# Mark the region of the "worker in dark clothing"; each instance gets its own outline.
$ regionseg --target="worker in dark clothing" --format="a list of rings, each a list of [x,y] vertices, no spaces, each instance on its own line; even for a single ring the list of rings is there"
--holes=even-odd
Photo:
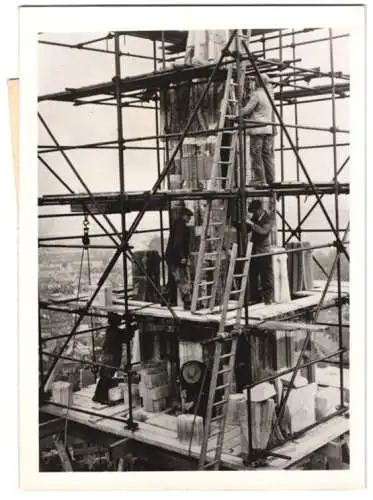
[[[191,305],[191,297],[190,282],[188,270],[188,260],[190,252],[190,232],[187,225],[194,213],[185,207],[183,207],[180,214],[176,219],[171,226],[169,238],[165,254],[169,272],[168,289],[168,296],[169,302],[173,305],[177,305],[177,291],[179,291],[183,301],[185,310],[189,310]]]
[[[117,385],[113,379],[117,367],[119,369],[121,365],[122,355],[123,334],[119,327],[121,321],[121,317],[114,313],[108,312],[108,325],[106,331],[103,347],[103,351],[102,364],[108,365],[114,368],[102,367],[100,369],[99,378],[93,398],[93,401],[103,404],[107,404],[109,401],[109,390]]]
[[[272,255],[268,255],[261,257],[251,258],[250,267],[249,286],[250,300],[256,303],[261,301],[258,280],[260,279],[262,296],[264,303],[268,305],[273,302],[273,293],[274,283],[272,261]],[[261,200],[253,200],[248,207],[248,211],[251,215],[246,219],[246,223],[251,234],[251,240],[253,244],[252,251],[252,255],[270,252],[270,235],[272,224],[272,218],[270,214],[263,209]]]

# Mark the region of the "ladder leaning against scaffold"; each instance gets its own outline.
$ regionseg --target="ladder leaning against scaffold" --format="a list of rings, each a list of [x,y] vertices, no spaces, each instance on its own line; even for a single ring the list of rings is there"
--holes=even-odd
[[[220,267],[226,231],[229,199],[221,200],[212,199],[207,202],[204,212],[200,243],[197,260],[190,312],[195,313],[202,305],[207,303],[210,310],[214,309],[220,274]],[[241,72],[237,82],[233,80],[233,64],[228,67],[218,123],[218,132],[215,146],[209,189],[214,190],[230,190],[232,186],[238,138],[238,129],[232,130],[223,130],[232,126],[232,120],[237,117],[239,104],[238,99],[242,94],[245,81],[245,70]]]
[[[214,352],[207,407],[204,426],[204,434],[198,466],[198,470],[218,470],[220,464],[223,446],[225,425],[228,407],[228,402],[233,380],[237,342],[237,328],[240,324],[247,284],[252,248],[252,242],[248,241],[245,257],[237,257],[237,243],[232,247],[228,272],[224,294],[222,310],[217,337],[214,341]],[[227,315],[229,311],[235,311],[235,323],[231,333],[226,332]],[[233,295],[235,300],[231,300]]]

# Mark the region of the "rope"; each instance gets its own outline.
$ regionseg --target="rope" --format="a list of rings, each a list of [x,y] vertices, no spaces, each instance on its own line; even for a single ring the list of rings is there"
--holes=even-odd
[[[85,249],[87,251],[88,271],[88,282],[91,286],[91,275],[89,253],[88,247],[89,245],[89,223],[87,214],[85,214],[83,224],[83,235],[82,239],[84,246],[82,249],[79,272],[78,285],[76,299],[76,303],[78,303],[80,297],[80,293],[82,276],[84,256]],[[70,408],[70,400],[68,399],[66,410],[65,420],[64,435],[64,445],[66,449],[67,443],[68,416]],[[74,357],[74,353],[77,345],[78,340],[76,335],[74,335],[73,340],[72,353],[72,357]],[[91,326],[93,329],[93,320],[91,316]],[[73,320],[76,321],[77,314]],[[92,340],[94,334],[92,331]]]
[[[92,328],[91,336],[92,356],[92,360],[95,364],[96,361],[95,348],[95,343],[94,336],[95,332],[93,330],[94,326],[93,325],[93,316],[90,317],[91,330]],[[90,261],[89,248],[87,247],[86,251],[87,255],[88,273],[88,285],[91,286],[91,268]],[[95,378],[95,382],[96,382],[97,374],[98,371],[96,366],[95,365],[92,369]]]

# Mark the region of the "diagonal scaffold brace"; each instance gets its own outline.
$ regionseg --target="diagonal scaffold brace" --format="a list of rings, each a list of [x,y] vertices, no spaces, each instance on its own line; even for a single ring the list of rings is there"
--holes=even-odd
[[[188,120],[184,130],[168,161],[148,195],[148,200],[146,201],[128,230],[120,246],[115,252],[102,274],[98,282],[95,290],[85,306],[79,313],[77,318],[69,335],[59,350],[57,355],[48,371],[44,380],[42,382],[44,388],[47,385],[55,369],[58,362],[58,356],[62,355],[71,339],[74,335],[83,319],[88,312],[93,302],[122,253],[127,247],[128,242],[136,230],[146,211],[151,199],[151,196],[156,193],[170,169],[172,165],[177,153],[182,145],[185,138],[213,81],[215,76],[218,71],[225,56],[224,49],[228,49],[234,38],[237,30],[233,30],[226,45],[223,50],[219,59],[213,69],[202,93],[197,103]]]
[[[308,328],[306,336],[303,342],[301,350],[297,359],[296,365],[292,374],[288,389],[285,396],[281,402],[276,420],[272,428],[269,440],[269,445],[278,425],[283,418],[287,402],[294,384],[294,381],[301,367],[304,354],[311,338],[312,331]],[[320,313],[327,292],[337,263],[341,254],[337,246],[337,253],[334,260],[325,286],[316,311],[314,317],[314,322],[316,322]],[[341,244],[343,246],[349,232],[349,223],[344,235]],[[343,378],[341,378],[340,388],[343,393]],[[343,405],[343,399],[342,401],[341,408]]]
[[[326,219],[335,237],[337,242],[341,242],[339,234],[338,234],[332,221],[310,176],[302,160],[282,119],[282,118],[275,105],[274,100],[264,83],[261,75],[256,63],[255,58],[251,53],[244,40],[242,44],[247,54],[254,69],[255,73],[261,84],[264,90],[281,127],[285,134],[288,141],[307,180]],[[344,246],[342,251],[349,262],[349,254]]]

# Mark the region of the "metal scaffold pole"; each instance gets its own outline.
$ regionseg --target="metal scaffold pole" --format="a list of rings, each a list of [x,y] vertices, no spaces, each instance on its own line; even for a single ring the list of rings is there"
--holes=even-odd
[[[42,320],[41,314],[40,299],[40,295],[39,297],[38,318],[38,330],[39,340],[38,338],[39,344],[39,354],[38,352],[39,360],[39,400],[41,397],[43,392],[44,382],[44,367],[42,349],[43,351],[43,339],[42,335],[41,318]]]
[[[330,65],[332,93],[332,97],[331,101],[332,105],[332,124],[333,146],[333,165],[335,189],[334,199],[335,217],[335,223],[336,231],[339,231],[340,226],[339,217],[339,198],[337,188],[337,179],[338,173],[337,158],[336,119],[335,88],[334,65],[333,36],[332,29],[329,29],[329,45]],[[341,298],[342,297],[341,290],[341,260],[339,257],[336,264],[337,270],[338,314],[338,336],[339,348],[343,349],[342,309]],[[340,406],[344,407],[344,390],[343,355],[342,351],[339,356],[340,366]],[[340,254],[340,248],[337,246],[337,254]]]
[[[242,60],[242,47],[239,36],[239,32],[237,32],[235,41],[236,59],[236,67],[237,75],[236,80],[238,84],[237,89],[237,105],[239,125],[238,138],[238,164],[239,168],[238,177],[240,197],[239,202],[239,209],[240,231],[238,235],[239,252],[241,256],[245,255],[248,237],[246,222],[246,197],[245,193],[246,177],[246,167],[244,151],[244,134],[242,129],[241,116],[243,101],[243,95],[245,91],[246,82],[243,78],[243,85],[240,84],[245,70]],[[248,321],[248,294],[246,292],[244,300],[244,311],[246,325]]]
[[[150,421],[135,433],[139,426],[133,388],[138,365],[142,370],[145,359],[141,341],[140,356],[133,361],[132,343],[137,321],[154,321],[154,333],[164,327],[161,334],[153,333],[160,340],[149,360],[168,359],[168,380],[181,382],[180,365],[186,361],[178,341],[203,343],[205,338],[212,337],[216,316],[223,314],[218,304],[207,313],[203,310],[185,311],[168,303],[164,292],[141,262],[138,262],[131,245],[133,234],[154,233],[160,236],[160,278],[163,286],[167,281],[167,266],[164,258],[173,205],[220,200],[239,218],[237,226],[238,256],[244,256],[248,239],[246,206],[251,199],[268,200],[276,218],[271,242],[285,248],[251,256],[250,264],[255,265],[260,257],[283,255],[281,262],[290,261],[297,279],[291,278],[291,292],[295,292],[285,309],[280,301],[264,311],[249,303],[249,293],[244,296],[236,334],[239,334],[244,347],[245,364],[237,359],[233,379],[236,378],[247,400],[242,402],[247,413],[240,424],[247,425],[247,452],[243,464],[249,468],[261,467],[267,458],[289,459],[291,457],[275,453],[282,444],[299,437],[320,424],[335,425],[332,419],[342,421],[341,427],[348,428],[340,416],[348,413],[345,405],[344,371],[349,346],[345,346],[345,328],[350,328],[342,307],[349,299],[343,279],[343,254],[348,264],[350,243],[348,236],[350,224],[342,220],[343,200],[338,197],[349,194],[349,183],[340,175],[350,158],[339,153],[349,146],[349,140],[341,140],[349,131],[337,127],[337,104],[349,97],[349,76],[335,71],[335,40],[349,35],[334,35],[332,29],[323,30],[322,35],[302,36],[317,29],[252,30],[258,33],[245,38],[242,34],[246,30],[228,30],[220,56],[208,60],[206,64],[168,64],[185,58],[183,44],[192,47],[191,39],[177,31],[138,32],[112,32],[79,44],[40,41],[38,43],[89,53],[109,54],[115,60],[115,76],[107,82],[40,96],[39,103],[51,101],[69,103],[85,111],[87,105],[106,106],[100,109],[115,111],[107,106],[115,106],[116,139],[79,144],[59,142],[40,111],[38,115],[48,140],[38,147],[38,161],[63,186],[64,194],[43,195],[38,199],[40,219],[53,222],[58,217],[68,224],[75,218],[89,215],[101,229],[89,237],[100,239],[93,244],[88,267],[96,260],[96,250],[115,250],[102,272],[96,264],[91,274],[101,272],[95,289],[73,300],[59,291],[48,298],[39,296],[39,397],[44,412],[80,423],[79,413],[112,421],[129,440],[142,439],[152,424]],[[79,394],[65,413],[64,406],[52,399],[45,402],[45,392],[61,364],[115,370],[127,379],[128,405],[121,415],[82,406]],[[170,176],[177,160],[183,154],[184,139],[235,134],[233,184],[221,190],[209,187],[192,189],[185,182],[180,189],[171,189]],[[246,94],[240,79],[256,77],[260,81],[272,106],[272,120],[263,125],[277,126],[278,182],[263,187],[247,185],[246,134],[259,123],[241,116]],[[317,363],[333,364],[339,376],[339,407],[299,431],[287,434],[280,420],[286,415],[293,383],[300,371],[308,371],[308,382],[319,381],[315,376]],[[118,367],[68,353],[70,340],[90,335],[99,353],[100,343],[94,336],[106,328],[108,310],[122,316],[126,362]],[[111,155],[117,150],[119,188],[115,192],[96,192],[90,190],[77,165],[72,162],[76,150]],[[254,412],[256,386],[290,374],[290,388],[283,392],[275,407],[268,444],[258,449]],[[145,151],[143,157],[153,159],[155,181],[149,190],[129,191],[126,150]],[[218,88],[228,74],[232,85],[237,85],[237,93],[231,99],[237,105],[220,128],[218,124],[194,131],[194,121],[216,109],[220,98]],[[300,57],[304,52],[296,47],[320,42],[329,46],[329,69],[306,68]],[[304,117],[302,104],[329,102],[331,107],[331,127],[301,122]],[[145,108],[153,130],[137,138],[135,129],[126,134],[125,108]],[[76,230],[67,236],[41,231],[38,246],[67,249],[82,248]],[[113,307],[94,305],[98,294],[117,264],[120,263],[120,280],[124,287],[113,291]],[[132,300],[130,272],[136,266],[156,295],[152,302]],[[318,359],[314,359],[311,340],[334,326],[339,332],[333,352],[320,343]],[[60,332],[47,333],[43,310],[72,319],[72,326]],[[150,55],[122,52],[122,36],[144,36]],[[333,168],[333,174],[326,180],[313,182],[314,164],[306,165],[308,157],[318,153],[323,160],[333,155],[332,165],[326,161],[316,168]],[[85,192],[73,191],[51,159],[61,155]],[[314,262],[322,272],[322,284],[294,284],[306,265],[314,266]],[[151,65],[151,73],[121,76],[131,68],[122,62],[121,56],[142,59]],[[195,106],[182,108],[177,90],[187,85],[193,92]],[[284,321],[286,364],[282,364],[276,324]],[[168,392],[166,418],[177,417],[179,409]],[[302,337],[298,330],[304,329],[306,337],[300,347],[297,343],[296,356],[289,352],[296,331],[296,342]],[[336,254],[330,264],[319,257],[319,251],[335,248]],[[98,317],[102,323],[77,331],[83,319]],[[321,311],[337,307],[337,321],[320,318]],[[310,216],[319,207],[325,217],[319,229]],[[268,91],[261,76],[266,75],[277,92]],[[155,223],[147,226],[143,218],[151,210]],[[322,144],[304,144],[304,137],[312,136]],[[287,245],[292,238],[301,242],[309,237],[308,247],[296,242],[295,245]],[[195,459],[198,453],[190,446],[188,459]],[[314,197],[308,210],[303,202],[309,196]],[[90,426],[110,434],[110,427]],[[205,176],[205,163],[197,164]],[[322,240],[318,242],[312,234],[317,232]],[[229,323],[226,334],[235,331]],[[109,238],[108,244],[102,244],[101,238]],[[273,341],[267,334],[273,330]],[[239,382],[239,369],[244,373]],[[193,61],[200,59],[196,52]],[[197,222],[195,236],[198,243]],[[329,208],[333,204],[334,216]]]
[[[122,233],[121,237],[122,243],[122,266],[124,294],[124,316],[126,327],[126,352],[128,399],[129,412],[128,416],[127,425],[128,429],[136,430],[138,426],[133,420],[132,395],[132,375],[131,356],[132,326],[129,312],[128,301],[128,276],[126,252],[128,248],[128,244],[126,240],[126,218],[124,202],[125,191],[124,160],[123,125],[123,121],[121,101],[121,91],[120,87],[121,71],[120,46],[119,47],[120,34],[114,33],[115,53],[115,71],[116,93],[117,115],[118,162],[119,170],[120,196],[120,203],[121,225]]]
[[[256,74],[259,79],[270,102],[280,124],[282,129],[283,129],[287,139],[292,148],[302,170],[313,192],[317,199],[319,205],[334,234],[335,238],[339,245],[341,242],[338,232],[336,232],[335,227],[327,211],[307,170],[296,149],[294,144],[278,110],[277,110],[273,99],[265,85],[263,84],[263,80],[254,58],[252,55],[245,42],[242,42],[245,50],[249,57],[254,68]],[[348,261],[349,260],[349,256],[344,246],[342,244],[342,251],[345,255]]]
[[[300,222],[301,218],[301,210],[300,197],[298,194],[297,198],[297,219],[299,231],[298,235],[300,241],[302,237],[302,234]],[[294,124],[298,127],[298,104],[297,99],[294,99]],[[292,56],[295,61],[296,58],[296,50],[295,35],[295,31],[293,28],[292,33]],[[295,127],[295,145],[297,153],[299,154],[299,129]],[[296,157],[296,179],[299,183],[300,179],[300,174],[299,161]],[[296,70],[294,66],[293,71],[293,78],[297,77],[296,76]]]
[[[159,136],[160,132],[159,119],[159,115],[160,111],[159,106],[160,99],[158,94],[156,94],[155,99],[155,120],[156,142],[157,173],[158,177],[161,172],[160,149],[161,151]],[[161,255],[163,256],[165,253],[164,228],[163,213],[162,209],[159,212],[160,229],[161,247]],[[155,72],[157,69],[157,61],[156,57],[157,53],[156,41],[153,41],[153,52],[154,62],[153,66]],[[161,266],[162,274],[162,280],[164,286],[166,284],[165,267],[164,258],[162,260]]]
[[[280,174],[281,182],[284,182],[285,177],[284,172],[284,132],[282,127],[280,127]],[[285,222],[286,212],[285,199],[283,196],[281,199],[282,225],[282,246],[285,246]],[[280,76],[280,114],[282,120],[283,118],[283,96],[282,73]],[[282,33],[282,29],[279,32],[279,56],[281,61],[283,58],[283,50]]]

